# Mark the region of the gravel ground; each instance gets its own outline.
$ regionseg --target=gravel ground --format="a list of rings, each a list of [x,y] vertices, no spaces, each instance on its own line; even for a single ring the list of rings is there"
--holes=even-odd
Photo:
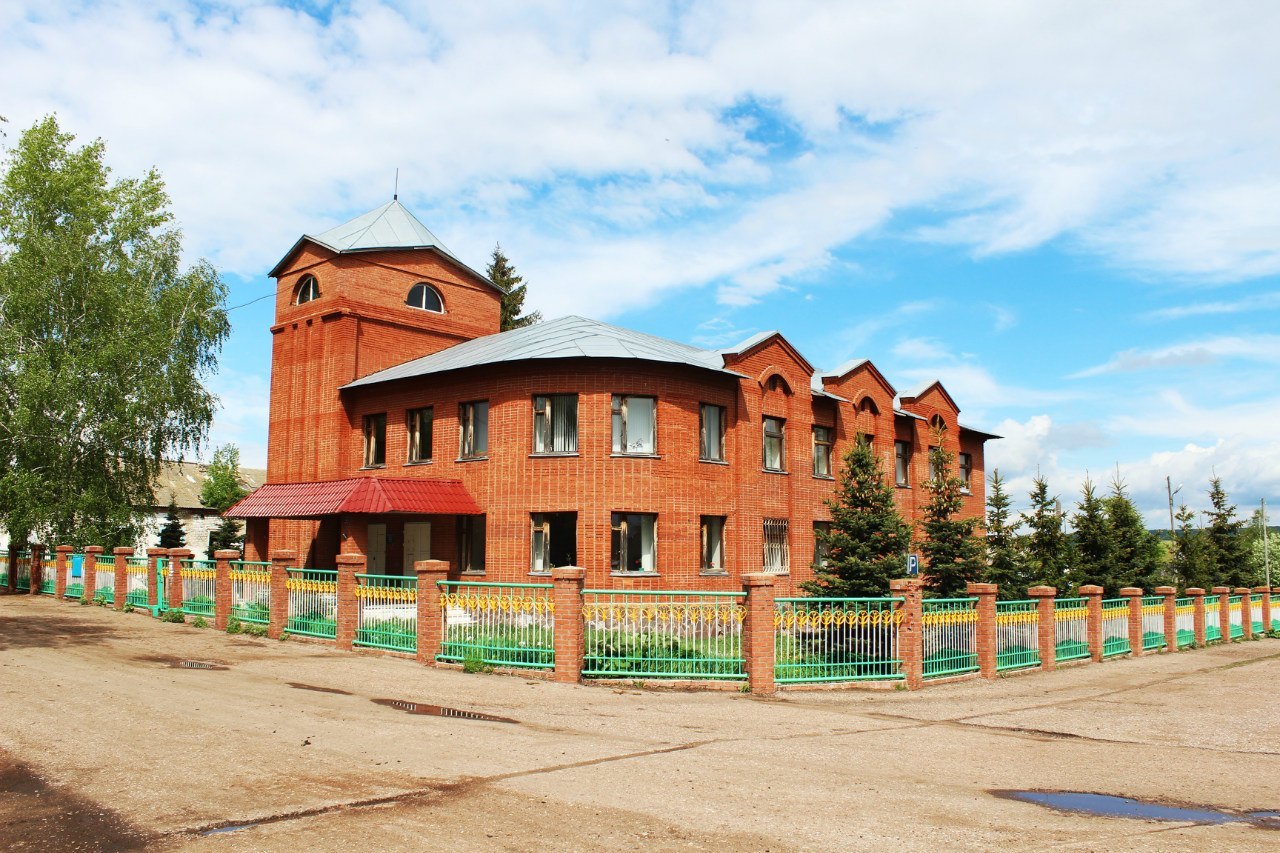
[[[886,691],[792,692],[767,700],[731,693],[639,689],[630,682],[568,687],[530,678],[435,670],[396,656],[342,653],[320,644],[235,637],[121,613],[22,596],[0,599],[0,850],[352,850],[524,850],[543,845],[565,850],[1041,849],[1128,850],[1280,849],[1280,833],[1245,822],[1212,825],[1066,814],[993,794],[1004,789],[1088,791],[1237,812],[1280,809],[1280,641],[1266,640],[979,682],[941,685],[914,693]],[[415,714],[374,700],[426,703],[504,718],[505,722]],[[184,659],[217,664],[215,669],[181,669]],[[210,829],[256,825],[205,835]]]

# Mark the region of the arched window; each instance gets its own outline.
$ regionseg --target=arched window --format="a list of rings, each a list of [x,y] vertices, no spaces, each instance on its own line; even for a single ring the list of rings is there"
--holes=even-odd
[[[297,287],[294,303],[300,305],[318,298],[320,294],[317,280],[315,276],[309,274],[302,277]]]
[[[931,417],[929,422],[931,426],[931,428],[937,431],[944,432],[947,430],[947,425],[944,419],[939,415],[936,414]]]
[[[443,313],[443,306],[441,298],[438,292],[428,284],[420,282],[411,287],[405,302],[411,307],[439,313]]]
[[[878,407],[873,399],[869,396],[864,396],[858,405],[858,412],[867,413],[874,417],[879,415]]]

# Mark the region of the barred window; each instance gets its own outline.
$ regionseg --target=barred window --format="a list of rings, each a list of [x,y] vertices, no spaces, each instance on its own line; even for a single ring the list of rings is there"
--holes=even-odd
[[[624,395],[612,395],[612,452],[618,454],[654,454],[656,446],[656,426],[655,419],[656,401],[654,397]]]
[[[712,574],[725,573],[724,550],[724,528],[726,520],[724,516],[702,516],[700,520],[701,550],[701,569],[703,573]]]
[[[613,513],[611,517],[611,530],[612,534],[611,549],[612,555],[611,564],[613,572],[630,573],[656,573],[656,516],[650,514],[628,513]]]
[[[489,403],[485,401],[474,401],[460,404],[459,409],[459,457],[465,459],[486,457],[487,453],[488,423]]]
[[[784,434],[784,419],[773,417],[763,417],[763,466],[766,471],[785,471]]]
[[[834,431],[831,427],[813,426],[813,475],[820,477],[832,477],[832,448],[834,436]]]
[[[363,420],[364,445],[363,462],[364,467],[375,467],[385,465],[386,427],[386,413],[365,416]]]
[[[699,458],[704,461],[724,461],[725,415],[725,407],[705,403],[700,405],[700,437]]]
[[[788,518],[764,518],[763,523],[763,571],[772,574],[789,574]]]
[[[407,447],[406,462],[424,462],[432,460],[433,432],[433,408],[429,407],[407,410],[406,417]]]
[[[534,453],[576,453],[578,449],[578,395],[568,395],[538,395],[533,398],[534,436]]]

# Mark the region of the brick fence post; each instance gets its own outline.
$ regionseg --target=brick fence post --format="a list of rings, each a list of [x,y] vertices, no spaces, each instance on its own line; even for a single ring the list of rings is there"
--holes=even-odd
[[[996,623],[996,600],[998,589],[997,584],[970,582],[966,584],[966,595],[977,597],[976,607],[977,621],[975,628],[975,643],[980,676],[989,679],[996,679],[998,674]]]
[[[184,586],[182,578],[182,561],[192,559],[193,553],[190,549],[182,548],[169,550],[167,586],[167,607],[171,610],[183,611],[184,598]]]
[[[1218,597],[1219,624],[1220,642],[1225,643],[1231,642],[1230,629],[1230,588],[1225,586],[1216,586],[1211,589],[1212,593]]]
[[[438,583],[448,579],[449,562],[440,560],[422,560],[414,563],[417,580],[417,618],[416,659],[423,664],[434,666],[442,649],[445,616],[442,604],[442,591]]]
[[[1042,671],[1052,671],[1056,669],[1056,635],[1055,600],[1057,592],[1056,587],[1040,585],[1028,588],[1028,597],[1036,601],[1038,616],[1038,643]]]
[[[918,578],[900,578],[890,580],[890,594],[903,599],[900,606],[902,617],[898,624],[899,655],[901,654],[905,685],[908,689],[920,689],[923,685],[923,582]]]
[[[1235,594],[1241,596],[1241,620],[1242,636],[1244,640],[1248,640],[1252,638],[1252,607],[1250,598],[1252,590],[1248,588],[1241,587],[1234,590]]]
[[[1087,642],[1091,659],[1095,662],[1101,662],[1104,654],[1104,644],[1102,624],[1102,608],[1101,601],[1104,590],[1101,586],[1093,585],[1082,585],[1079,590],[1080,595],[1086,599],[1087,617]]]
[[[776,692],[775,667],[774,619],[776,607],[775,602],[774,575],[761,573],[752,573],[741,576],[746,595],[745,610],[741,640],[747,678],[751,693],[757,695],[770,695]]]
[[[31,558],[29,588],[29,595],[38,595],[42,586],[44,577],[44,545],[39,543],[33,543],[30,549]]]
[[[1185,589],[1186,596],[1192,598],[1193,615],[1194,647],[1203,648],[1207,643],[1205,597],[1206,591],[1202,588],[1193,588]]]
[[[240,552],[233,549],[216,550],[213,555],[215,564],[214,626],[216,630],[225,631],[231,613],[232,597],[231,561],[240,559]]]
[[[1142,600],[1143,590],[1137,587],[1126,587],[1119,590],[1119,596],[1128,599],[1128,628],[1129,648],[1132,656],[1141,656],[1143,652]]]
[[[98,558],[104,549],[100,546],[91,545],[85,547],[82,568],[82,591],[81,600],[92,601],[96,593],[96,574]]]
[[[147,572],[147,595],[148,607],[153,609],[152,612],[155,616],[155,608],[161,603],[159,599],[159,559],[168,556],[168,549],[162,548],[148,548],[146,552],[148,561]]]
[[[1177,603],[1176,588],[1169,586],[1159,586],[1154,589],[1154,593],[1163,597],[1163,630],[1167,651],[1178,651],[1177,632]]]
[[[357,580],[355,575],[365,573],[366,563],[366,556],[361,553],[338,554],[335,560],[337,571],[337,603],[335,643],[338,648],[346,650],[353,648],[358,623],[358,608],[356,590]]]
[[[1264,636],[1272,631],[1271,596],[1270,588],[1263,586],[1254,588],[1254,592],[1261,594],[1262,598],[1261,606],[1262,608],[1262,632]]]
[[[127,561],[134,553],[134,549],[130,547],[118,547],[113,549],[114,567],[113,609],[121,611],[127,602],[128,588],[128,578]]]
[[[276,550],[271,553],[270,600],[269,604],[268,637],[274,639],[282,637],[287,624],[289,604],[288,579],[288,571],[297,567],[297,552],[292,550]]]
[[[7,579],[2,590],[7,594],[14,594],[16,590],[16,584],[18,556],[13,544],[11,541],[6,557],[6,571]]]
[[[55,599],[62,602],[65,598],[66,588],[69,582],[70,562],[69,557],[74,551],[74,547],[69,545],[60,545],[56,547],[55,588]]]
[[[583,638],[583,592],[585,577],[585,569],[574,567],[552,569],[555,620],[554,630],[555,663],[553,678],[556,682],[571,683],[580,683],[584,657]]]

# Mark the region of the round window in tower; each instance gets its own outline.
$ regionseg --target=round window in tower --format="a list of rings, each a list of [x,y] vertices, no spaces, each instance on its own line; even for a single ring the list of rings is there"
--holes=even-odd
[[[438,292],[428,284],[419,282],[410,289],[405,304],[415,308],[438,313],[443,313],[443,306],[441,298]]]
[[[297,287],[294,303],[300,305],[314,300],[318,298],[320,294],[317,280],[315,276],[309,274],[302,277]]]

